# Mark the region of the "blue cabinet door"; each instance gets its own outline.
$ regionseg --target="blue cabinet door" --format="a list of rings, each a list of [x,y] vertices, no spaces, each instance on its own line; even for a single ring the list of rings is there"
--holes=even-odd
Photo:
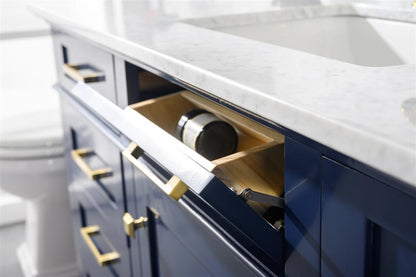
[[[416,199],[413,197],[359,172],[344,166],[327,158],[322,158],[323,171],[322,188],[322,205],[321,264],[322,276],[416,276]]]
[[[135,237],[130,239],[133,275],[138,276],[211,276],[204,267],[177,238],[166,224],[168,217],[173,220],[177,219],[166,213],[163,207],[165,201],[170,199],[164,196],[145,175],[136,169],[132,175],[126,177],[127,211],[135,218],[146,217],[147,221],[144,228],[135,229]],[[126,169],[133,166],[128,161],[123,159],[124,168]],[[162,207],[156,203],[162,202]]]
[[[169,197],[138,170],[134,171],[134,185],[126,187],[127,199],[131,193],[135,193],[136,207],[132,208],[128,202],[128,211],[135,217],[146,216],[148,219],[146,227],[135,231],[135,238],[131,240],[132,263],[134,276],[185,276],[262,276],[267,275],[264,270],[257,267],[251,259],[232,246],[232,242],[225,238],[192,207],[187,194],[178,202]],[[154,162],[148,162],[144,159],[140,158],[164,183],[171,176],[165,171],[158,168]]]
[[[146,207],[148,206],[149,200],[152,196],[151,196],[149,188],[153,185],[149,179],[138,171],[134,167],[127,159],[123,158],[123,166],[125,174],[126,204],[126,211],[134,218],[147,217]],[[151,260],[150,255],[150,248],[148,232],[148,226],[135,230],[135,238],[128,237],[131,255],[131,261],[132,275],[135,276],[144,276],[142,277],[152,276]]]

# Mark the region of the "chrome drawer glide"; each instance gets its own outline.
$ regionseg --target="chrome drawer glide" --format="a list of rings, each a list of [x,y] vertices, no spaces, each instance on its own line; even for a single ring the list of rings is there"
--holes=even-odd
[[[247,201],[247,200],[264,203],[273,206],[281,208],[284,208],[284,198],[282,197],[278,197],[254,191],[249,188],[244,188],[238,195],[243,199]]]

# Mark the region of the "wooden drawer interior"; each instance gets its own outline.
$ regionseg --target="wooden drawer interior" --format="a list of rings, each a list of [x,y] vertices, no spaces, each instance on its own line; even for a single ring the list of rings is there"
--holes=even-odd
[[[275,196],[281,196],[284,190],[284,182],[283,178],[284,168],[284,136],[279,133],[261,125],[253,120],[247,118],[229,109],[200,96],[187,91],[180,92],[141,102],[129,106],[150,120],[164,130],[178,139],[176,132],[177,124],[181,116],[191,110],[197,108],[204,109],[214,114],[232,125],[237,130],[239,141],[236,153],[211,161],[213,165],[212,172],[229,187],[234,189],[237,193],[241,192],[243,188],[250,188],[255,191]],[[260,214],[264,211],[261,204],[254,205]]]

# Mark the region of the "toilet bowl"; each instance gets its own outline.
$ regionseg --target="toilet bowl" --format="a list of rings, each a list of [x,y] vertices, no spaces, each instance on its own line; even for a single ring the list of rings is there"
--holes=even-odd
[[[70,206],[68,197],[61,123],[57,101],[52,101],[47,94],[43,94],[46,100],[41,102],[42,95],[35,99],[36,103],[29,101],[18,101],[19,96],[18,92],[10,95],[2,96],[2,100],[14,104],[7,109],[2,109],[0,116],[0,189],[23,198],[26,202],[26,238],[22,245],[18,248],[17,253],[22,270],[25,276],[78,276],[75,253]]]

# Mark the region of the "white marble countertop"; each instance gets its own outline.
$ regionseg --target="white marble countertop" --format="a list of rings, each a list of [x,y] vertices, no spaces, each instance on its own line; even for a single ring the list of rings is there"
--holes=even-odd
[[[39,15],[57,27],[84,38],[111,51],[152,66],[172,76],[202,89],[236,105],[273,121],[281,125],[416,187],[416,126],[406,116],[402,109],[403,103],[416,102],[416,65],[404,65],[384,67],[366,67],[328,59],[306,53],[230,35],[194,25],[190,23],[213,27],[217,24],[239,24],[243,13],[253,20],[264,20],[272,12],[282,9],[272,1],[81,1],[59,1],[31,8]],[[409,10],[373,9],[364,6],[303,7],[295,13],[297,18],[328,12],[333,13],[364,15],[416,22],[416,14],[409,6]]]

